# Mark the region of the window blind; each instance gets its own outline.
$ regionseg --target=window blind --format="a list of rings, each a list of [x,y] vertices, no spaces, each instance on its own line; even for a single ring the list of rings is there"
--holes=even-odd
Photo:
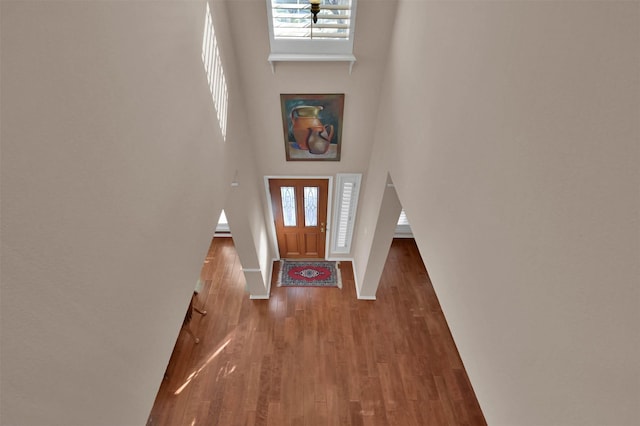
[[[336,206],[335,211],[332,252],[336,253],[349,253],[353,234],[357,205],[361,175],[359,174],[337,174]]]
[[[405,212],[403,208],[399,217],[397,225],[409,225],[409,222]]]
[[[350,35],[352,12],[352,0],[324,0],[320,6],[320,11],[317,16],[317,23],[313,23],[309,0],[271,0],[274,39],[349,39]]]

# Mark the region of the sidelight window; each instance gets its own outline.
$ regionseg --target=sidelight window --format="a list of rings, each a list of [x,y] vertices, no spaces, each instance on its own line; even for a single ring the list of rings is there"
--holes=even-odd
[[[349,253],[351,244],[354,227],[358,197],[361,178],[361,174],[337,174],[337,180],[336,203],[333,233],[333,244],[332,251],[335,253]]]

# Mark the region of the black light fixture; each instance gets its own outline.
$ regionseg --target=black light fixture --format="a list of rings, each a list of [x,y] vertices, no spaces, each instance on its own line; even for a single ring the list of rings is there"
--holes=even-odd
[[[311,11],[313,15],[313,22],[317,24],[317,14],[319,13],[320,9],[320,0],[309,0],[309,2],[311,6]]]

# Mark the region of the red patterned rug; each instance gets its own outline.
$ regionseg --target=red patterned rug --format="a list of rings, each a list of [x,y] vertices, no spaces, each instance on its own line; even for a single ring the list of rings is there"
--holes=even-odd
[[[327,287],[335,287],[342,288],[342,284],[339,267],[339,262],[331,261],[298,261],[282,260],[280,266],[280,271],[278,279],[278,286]]]

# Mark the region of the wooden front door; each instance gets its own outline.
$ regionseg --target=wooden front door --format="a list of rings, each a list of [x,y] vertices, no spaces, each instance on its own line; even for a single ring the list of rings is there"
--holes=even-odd
[[[280,258],[324,259],[325,253],[327,205],[328,193],[328,179],[270,179],[269,184]]]

